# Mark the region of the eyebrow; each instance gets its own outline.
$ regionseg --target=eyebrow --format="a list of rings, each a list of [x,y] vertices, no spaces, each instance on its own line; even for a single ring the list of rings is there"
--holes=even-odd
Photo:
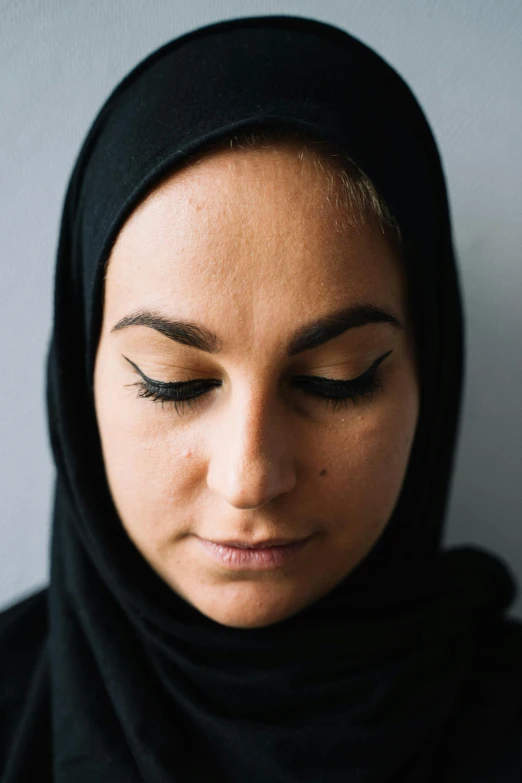
[[[399,329],[403,329],[403,324],[392,314],[375,305],[367,303],[358,303],[326,315],[313,322],[300,327],[293,335],[287,347],[287,355],[290,357],[315,348],[351,329],[374,323],[385,323]],[[148,326],[174,341],[211,354],[220,352],[222,345],[217,335],[200,324],[184,320],[173,320],[157,312],[149,310],[139,310],[118,321],[111,330],[112,333],[134,325]]]

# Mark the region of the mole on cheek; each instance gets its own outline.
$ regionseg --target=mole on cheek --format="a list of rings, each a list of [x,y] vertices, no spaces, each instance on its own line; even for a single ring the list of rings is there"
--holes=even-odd
[[[326,475],[327,471],[326,468],[324,468],[320,471],[319,475],[321,476]]]

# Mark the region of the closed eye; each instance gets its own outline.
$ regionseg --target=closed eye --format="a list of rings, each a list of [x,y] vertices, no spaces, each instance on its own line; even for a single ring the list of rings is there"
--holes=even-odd
[[[346,407],[351,401],[354,405],[363,399],[371,400],[375,392],[383,388],[376,371],[378,367],[394,350],[390,350],[380,357],[361,375],[354,379],[340,380],[314,376],[295,376],[290,383],[300,389],[306,394],[321,401],[325,406],[331,405],[334,411],[341,406]],[[192,408],[199,397],[207,393],[212,389],[221,386],[223,382],[216,380],[198,379],[180,382],[168,382],[158,381],[147,377],[136,364],[126,357],[124,357],[137,371],[143,380],[129,386],[138,386],[138,398],[148,398],[153,402],[161,402],[163,407],[165,403],[173,404],[178,415],[185,405]]]

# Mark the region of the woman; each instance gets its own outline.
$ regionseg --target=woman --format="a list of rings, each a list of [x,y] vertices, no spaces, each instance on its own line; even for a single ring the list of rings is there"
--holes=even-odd
[[[310,19],[277,16],[239,19],[200,28],[165,45],[139,64],[114,90],[90,129],[73,171],[65,199],[57,260],[54,325],[48,358],[48,405],[51,442],[57,470],[49,586],[0,615],[3,672],[2,780],[107,781],[279,781],[401,781],[520,781],[522,773],[522,624],[505,617],[516,587],[507,567],[493,555],[471,548],[442,551],[441,541],[460,411],[463,365],[462,310],[444,179],[436,146],[424,115],[404,81],[374,52],[340,29]]]

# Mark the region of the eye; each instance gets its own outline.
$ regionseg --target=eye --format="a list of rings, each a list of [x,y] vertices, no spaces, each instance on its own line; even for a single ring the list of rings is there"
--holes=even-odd
[[[197,380],[185,382],[168,383],[147,379],[132,385],[139,387],[138,397],[143,398],[149,398],[154,402],[161,402],[163,407],[165,403],[174,404],[175,409],[178,414],[186,405],[190,408],[197,404],[197,398],[206,393],[212,388],[222,385],[220,381],[203,381]]]
[[[298,387],[308,395],[317,399],[334,410],[346,406],[351,402],[354,406],[364,399],[370,401],[377,390],[383,390],[382,384],[377,374],[377,366],[394,351],[390,350],[378,359],[359,377],[349,380],[337,380],[313,376],[295,376],[292,380],[292,385]],[[198,398],[214,388],[221,386],[221,381],[213,380],[194,380],[183,382],[165,382],[153,380],[144,375],[137,365],[124,356],[139,373],[144,380],[130,385],[138,387],[138,397],[150,399],[154,402],[168,403],[173,404],[178,415],[187,406],[191,408],[198,403]]]

